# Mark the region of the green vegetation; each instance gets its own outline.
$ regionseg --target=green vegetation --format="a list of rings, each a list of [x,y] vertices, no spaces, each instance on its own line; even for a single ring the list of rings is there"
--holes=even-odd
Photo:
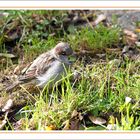
[[[77,32],[76,33],[74,36],[75,37],[71,37],[74,35],[70,35],[69,38],[71,44],[72,42],[72,46],[74,46],[76,48],[77,45],[86,42],[86,46],[87,44],[88,48],[93,49],[103,49],[108,47],[109,48],[113,46],[118,46],[120,34],[119,33],[119,28],[114,27],[110,28],[105,27],[105,26],[101,24],[94,29],[88,28],[84,28],[81,30]]]

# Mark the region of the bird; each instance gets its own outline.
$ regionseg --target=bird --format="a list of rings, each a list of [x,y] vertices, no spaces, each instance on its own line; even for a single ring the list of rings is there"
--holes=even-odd
[[[66,71],[68,68],[73,63],[67,58],[73,54],[73,50],[68,43],[64,42],[60,42],[52,49],[40,55],[32,62],[24,68],[22,72],[18,77],[18,81],[14,84],[10,86],[6,89],[6,91],[10,91],[15,87],[20,84],[29,83],[31,83],[40,88],[44,88],[47,83],[51,82],[51,84],[49,84],[49,88],[50,88],[58,81],[64,76],[66,76]]]

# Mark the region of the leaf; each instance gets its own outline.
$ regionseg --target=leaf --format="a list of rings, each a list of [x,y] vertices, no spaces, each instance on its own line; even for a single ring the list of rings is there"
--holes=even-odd
[[[79,130],[80,124],[80,123],[79,119],[78,119],[74,117],[75,118],[71,118],[71,119],[66,121],[65,124],[64,128],[62,129],[65,130]]]
[[[95,21],[93,23],[94,26],[98,25],[99,23],[105,20],[106,20],[106,16],[104,14],[100,14],[102,15],[99,15]]]
[[[114,60],[110,60],[108,64],[112,66],[114,65],[115,66],[119,66],[121,64],[121,60],[119,59],[112,59]]]
[[[8,111],[5,113],[5,117],[4,120],[1,121],[0,126],[0,130],[2,130],[6,124],[7,122],[7,117],[9,112]]]
[[[51,126],[48,126],[44,129],[47,131],[55,130],[57,128],[53,125],[49,125]]]
[[[0,53],[0,57],[13,58],[15,58],[15,55],[11,54],[4,53]]]
[[[70,130],[79,130],[80,122],[80,120],[76,118],[74,118],[70,119],[70,123],[69,121],[70,126]]]
[[[44,22],[45,25],[49,25],[50,24],[49,20],[45,19]]]
[[[78,113],[75,109],[72,113],[71,118],[72,118],[78,115]]]
[[[140,42],[135,42],[136,45],[139,49],[140,47]]]
[[[96,108],[90,112],[92,113],[90,114],[94,114],[94,116],[98,116],[99,112],[98,108]]]
[[[116,123],[116,119],[112,114],[109,118],[109,121],[107,127],[108,130],[116,130],[116,126],[115,121]]]
[[[140,29],[138,28],[139,29],[135,29],[135,33],[136,32],[140,33]]]
[[[111,115],[109,118],[109,122],[107,123],[111,124],[115,124],[115,117]]]
[[[18,112],[14,115],[14,119],[19,120],[23,118],[26,118],[26,112],[24,113],[23,111],[23,113],[19,111],[20,112]]]
[[[132,31],[125,29],[124,28],[123,32],[125,35],[130,36],[133,38],[137,38],[138,36]]]
[[[71,118],[71,119],[75,117],[80,120],[84,119],[83,118],[82,114],[81,113],[76,111],[75,109],[72,113]]]
[[[22,128],[25,124],[26,126],[26,119],[25,118],[21,118],[21,119],[15,122],[13,126],[14,128],[14,130],[22,130]],[[14,118],[15,118],[15,117],[14,116]]]
[[[116,124],[108,124],[107,127],[108,130],[115,130],[116,128]]]
[[[2,130],[7,122],[8,121],[4,120],[0,123],[0,130]]]
[[[5,112],[9,110],[13,105],[13,100],[11,99],[9,99],[4,107],[3,106],[2,112]]]
[[[106,123],[106,120],[102,118],[93,116],[89,116],[89,118],[92,122],[92,123],[96,124],[101,125]]]
[[[69,120],[66,120],[63,124],[65,125],[63,129],[64,130],[69,130],[70,129],[70,125]]]
[[[80,122],[83,118],[83,117],[80,112],[78,112],[75,110],[74,110],[71,115],[71,118],[63,123],[65,125],[63,129],[64,130],[79,130],[80,126]]]
[[[68,31],[72,34],[76,33],[75,32],[75,27],[72,25],[71,24],[68,28]]]

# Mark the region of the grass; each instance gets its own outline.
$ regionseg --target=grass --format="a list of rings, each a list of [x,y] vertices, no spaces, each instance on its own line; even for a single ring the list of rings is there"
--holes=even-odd
[[[140,73],[139,68],[137,62],[128,62],[125,67],[118,68],[115,64],[110,64],[107,57],[105,63],[94,62],[96,60],[92,60],[94,63],[93,64],[84,66],[82,61],[77,60],[73,66],[72,70],[68,71],[67,76],[63,78],[61,86],[56,86],[51,92],[47,87],[34,96],[36,103],[29,102],[22,109],[18,111],[14,117],[17,121],[23,119],[20,128],[22,130],[53,130],[51,129],[59,130],[63,129],[67,121],[76,123],[79,120],[81,129],[88,130],[98,130],[102,129],[107,130],[107,125],[111,123],[111,124],[115,125],[115,130],[139,130],[140,122],[140,112],[139,108],[140,90]],[[51,36],[52,29],[44,31],[44,27],[51,23],[52,17],[57,20],[57,25],[62,24],[61,18],[66,16],[67,12],[65,11],[34,11],[15,11],[11,10],[13,11],[8,11],[12,16],[13,19],[17,19],[17,14],[21,21],[21,26],[25,31],[25,35],[23,34],[23,40],[17,40],[17,44],[19,44],[23,47],[25,60],[27,63],[35,59],[39,54],[52,48],[56,45],[58,41],[67,41],[71,45],[74,50],[80,50],[80,48],[83,44],[87,50],[102,50],[106,48],[113,48],[118,46],[120,42],[120,36],[121,32],[120,28],[116,27],[107,27],[102,24],[100,24],[93,29],[88,27],[76,29],[68,34],[62,27],[62,31],[57,31],[55,36]],[[88,117],[90,115],[104,118],[107,122],[103,125],[96,125],[91,122]],[[34,20],[30,17],[34,14],[42,16],[43,22],[37,24],[38,26],[32,29],[32,25]],[[80,79],[74,82],[72,79],[73,68],[80,72]],[[10,63],[0,74],[1,75],[7,74],[11,72],[11,67],[12,69],[16,66]],[[72,115],[74,111],[76,111],[83,116],[82,120],[78,119],[74,121]],[[6,129],[14,129],[14,125],[9,120],[9,124]],[[125,102],[127,97],[133,99],[129,102]],[[27,91],[26,95],[30,94],[32,95],[34,94]],[[109,121],[112,117],[114,121]],[[5,44],[2,40],[1,45]],[[46,32],[46,38],[43,37]],[[46,19],[44,17],[48,15]],[[70,127],[70,123],[68,124]]]
[[[108,47],[109,48],[113,46],[118,46],[119,41],[120,37],[119,28],[115,27],[109,28],[107,28],[103,25],[101,24],[94,29],[92,29],[88,27],[84,28],[78,32],[77,31],[75,36],[71,35],[68,37],[70,42],[74,44],[71,45],[75,47],[79,44],[81,44],[81,45],[86,42],[86,45],[91,49],[103,49]]]
[[[60,95],[60,90],[55,90],[50,93],[46,92],[38,98],[36,104],[30,106],[28,111],[32,110],[31,111],[32,119],[27,117],[26,124],[26,128],[24,127],[23,129],[30,129],[32,125],[33,129],[42,130],[46,130],[49,126],[53,126],[57,129],[62,129],[64,124],[68,120],[70,120],[72,112],[75,110],[82,113],[82,115],[86,114],[90,114],[96,116],[100,116],[107,119],[107,123],[111,115],[115,117],[116,123],[116,130],[139,130],[139,114],[137,114],[139,109],[138,104],[140,96],[138,93],[140,85],[137,78],[132,79],[135,81],[131,86],[131,79],[129,75],[129,70],[127,67],[125,72],[118,70],[112,72],[113,66],[107,66],[106,68],[100,65],[100,72],[99,70],[99,66],[94,66],[89,72],[88,68],[85,69],[87,77],[82,73],[82,80],[77,83],[75,89],[73,83],[71,83],[68,77],[72,74],[70,72],[67,77],[62,82],[61,91],[62,91]],[[125,98],[130,97],[135,100],[135,103],[126,103]],[[115,89],[110,87],[115,83],[116,85]],[[84,126],[86,129],[90,126],[88,124]],[[131,90],[133,92],[131,95]],[[91,127],[93,125],[90,123]],[[127,80],[127,85],[126,83]]]

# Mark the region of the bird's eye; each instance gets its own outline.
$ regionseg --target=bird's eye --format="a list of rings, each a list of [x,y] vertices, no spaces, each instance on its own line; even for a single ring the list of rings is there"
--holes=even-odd
[[[66,55],[66,53],[64,52],[62,52],[62,55]]]

